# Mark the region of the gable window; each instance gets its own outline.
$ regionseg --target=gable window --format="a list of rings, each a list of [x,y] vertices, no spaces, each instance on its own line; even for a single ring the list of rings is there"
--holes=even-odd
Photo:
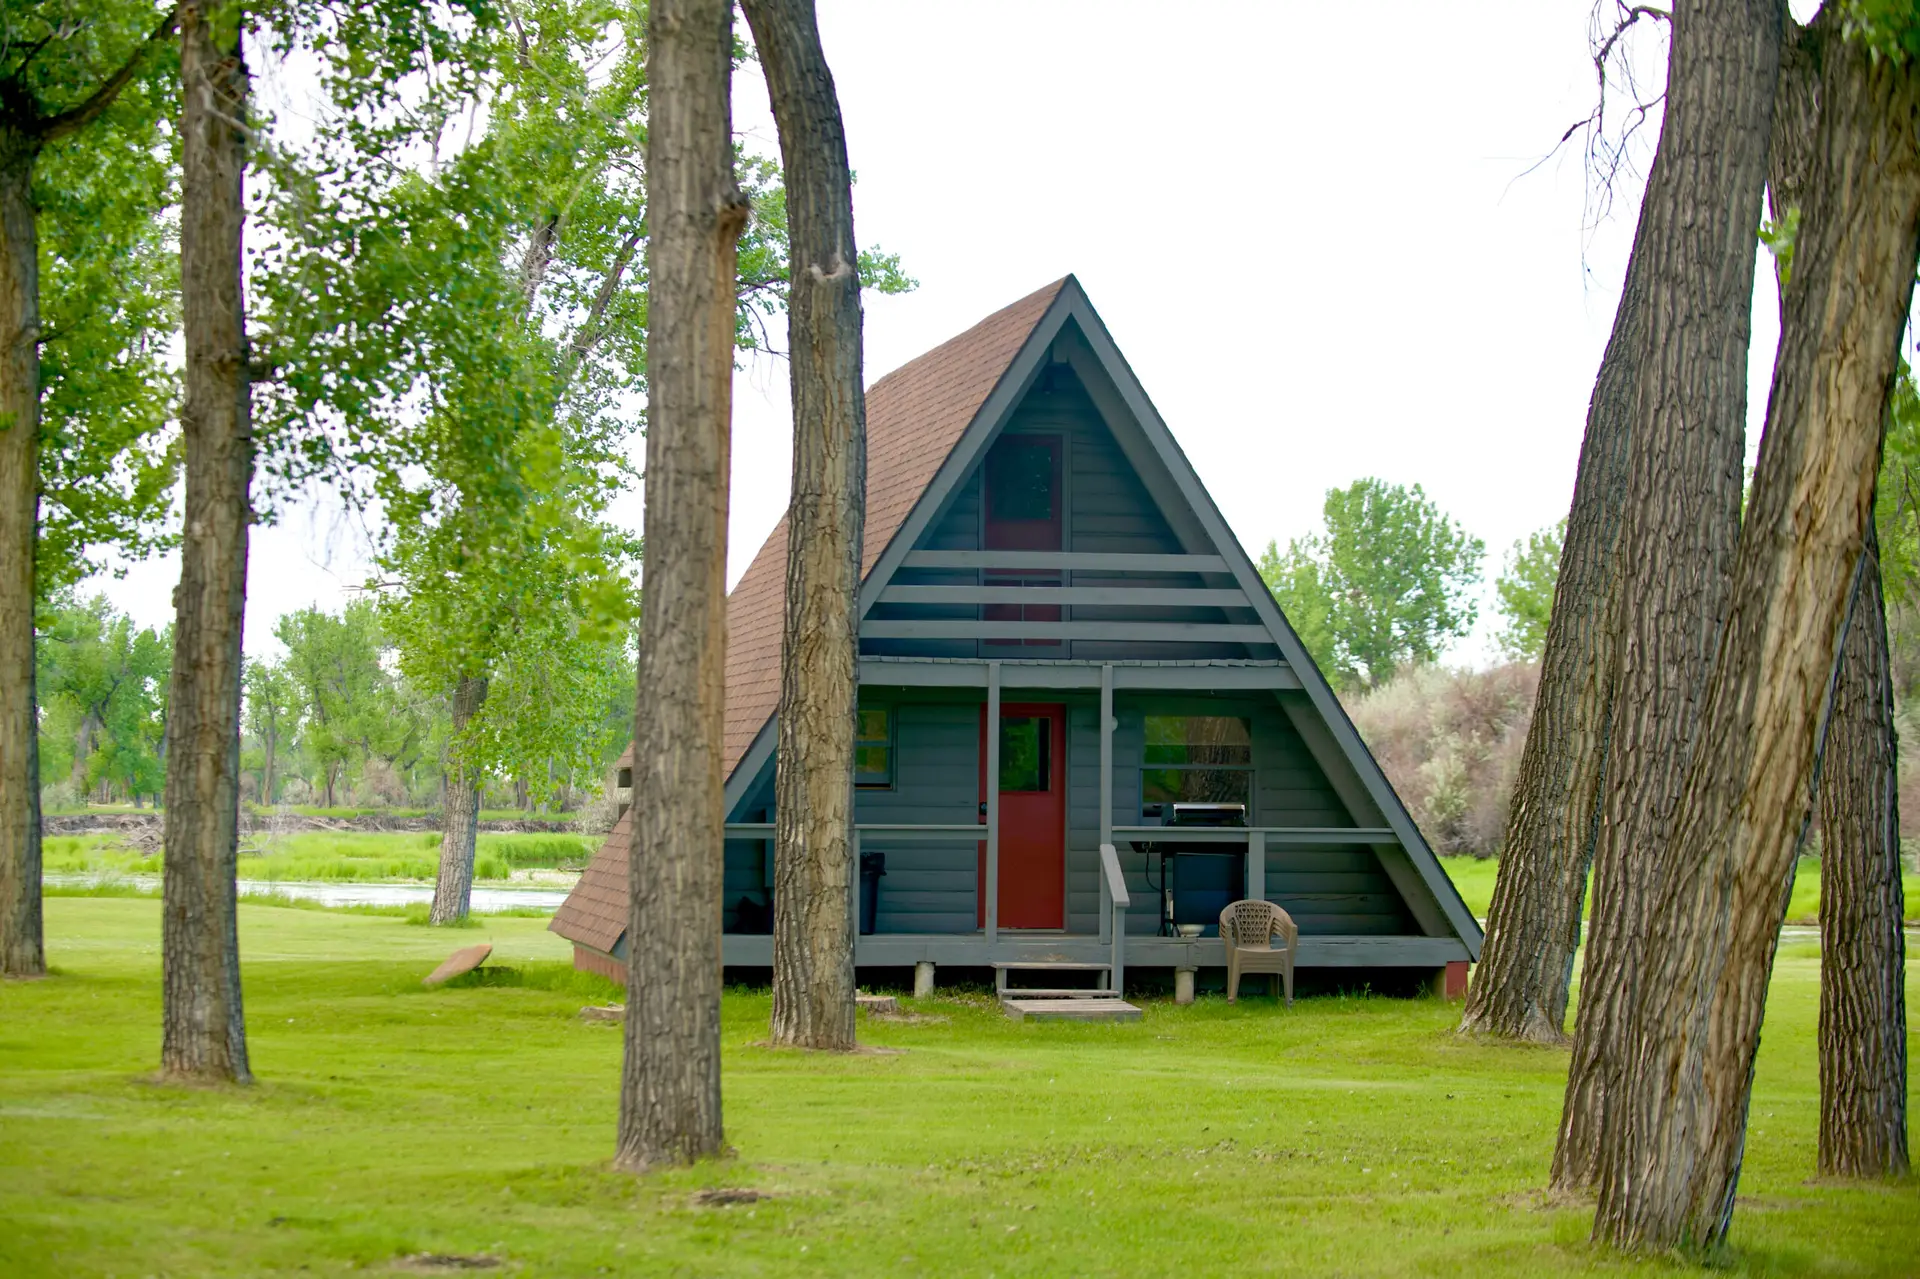
[[[1149,819],[1170,817],[1173,803],[1244,804],[1251,821],[1253,778],[1250,719],[1245,717],[1146,715],[1141,775],[1142,815]]]
[[[890,708],[863,708],[858,711],[855,754],[855,786],[867,789],[887,789],[893,786],[893,760],[892,713]]]

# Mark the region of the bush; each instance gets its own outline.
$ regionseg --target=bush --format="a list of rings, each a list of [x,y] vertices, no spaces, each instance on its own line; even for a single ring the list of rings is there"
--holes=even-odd
[[[1447,855],[1497,856],[1503,839],[1510,800],[1524,746],[1538,680],[1538,666],[1514,662],[1483,671],[1427,666],[1405,671],[1384,686],[1357,697],[1348,708],[1355,725],[1435,851]]]

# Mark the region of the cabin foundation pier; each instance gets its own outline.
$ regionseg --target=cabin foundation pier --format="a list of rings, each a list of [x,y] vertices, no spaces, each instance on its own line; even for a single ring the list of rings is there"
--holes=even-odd
[[[1196,969],[1189,967],[1175,968],[1174,981],[1174,1001],[1176,1005],[1191,1005],[1195,1000],[1195,991]]]
[[[915,962],[914,972],[913,997],[919,999],[931,997],[935,989],[935,977],[936,965],[929,961]]]

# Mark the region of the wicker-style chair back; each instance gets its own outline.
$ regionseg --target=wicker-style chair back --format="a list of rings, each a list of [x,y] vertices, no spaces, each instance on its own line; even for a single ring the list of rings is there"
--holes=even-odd
[[[1242,900],[1230,904],[1222,913],[1220,924],[1221,935],[1231,946],[1245,948],[1268,948],[1275,935],[1282,933],[1282,920],[1290,921],[1285,911],[1270,902],[1255,900]]]
[[[1249,973],[1271,973],[1279,976],[1287,1006],[1292,1006],[1294,965],[1298,942],[1298,928],[1286,911],[1270,902],[1255,900],[1241,900],[1229,904],[1222,912],[1219,926],[1228,962],[1228,1001],[1236,1002],[1241,975]]]

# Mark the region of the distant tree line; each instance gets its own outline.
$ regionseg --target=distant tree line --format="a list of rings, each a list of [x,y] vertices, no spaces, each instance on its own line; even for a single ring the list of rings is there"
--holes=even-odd
[[[313,606],[281,616],[271,630],[285,653],[244,663],[240,788],[245,803],[441,809],[451,760],[467,759],[479,774],[483,807],[568,811],[597,793],[630,732],[631,644],[617,638],[567,654],[565,664],[520,664],[500,680],[501,691],[462,733],[455,732],[447,690],[409,678],[407,650],[376,599],[361,598],[332,613]],[[99,594],[83,600],[66,591],[41,610],[37,650],[44,807],[55,809],[81,803],[159,804],[164,790],[172,628],[141,628]]]

